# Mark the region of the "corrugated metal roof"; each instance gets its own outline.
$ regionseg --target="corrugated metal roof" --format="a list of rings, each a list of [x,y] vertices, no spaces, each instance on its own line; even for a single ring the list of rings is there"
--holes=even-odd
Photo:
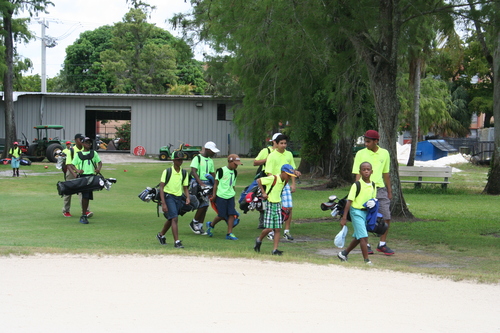
[[[146,98],[153,99],[168,99],[172,100],[179,99],[199,99],[206,100],[210,99],[227,100],[232,100],[233,98],[226,96],[200,95],[166,95],[144,94],[113,94],[91,93],[65,93],[51,92],[47,93],[35,92],[14,92],[14,101],[17,101],[18,97],[24,95],[33,95],[49,97],[75,97],[79,98],[83,97],[88,98],[117,98],[138,99],[142,99]],[[3,92],[0,92],[0,97],[1,95],[3,100]]]

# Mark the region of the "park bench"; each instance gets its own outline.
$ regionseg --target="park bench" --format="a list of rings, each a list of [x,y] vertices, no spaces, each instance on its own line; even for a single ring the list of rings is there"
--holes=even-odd
[[[414,183],[416,188],[421,188],[421,184],[441,184],[442,189],[447,189],[447,185],[450,184],[449,180],[452,176],[452,167],[447,166],[445,167],[432,167],[410,166],[399,166],[399,173],[401,183]],[[423,180],[423,178],[429,179],[430,178],[443,178],[443,180]],[[402,177],[406,177],[417,178],[415,179],[401,179]]]

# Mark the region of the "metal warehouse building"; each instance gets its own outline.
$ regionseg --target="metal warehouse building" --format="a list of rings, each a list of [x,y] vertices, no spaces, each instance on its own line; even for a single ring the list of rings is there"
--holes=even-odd
[[[63,125],[65,129],[62,139],[73,139],[75,133],[82,133],[94,139],[96,132],[96,122],[100,120],[131,120],[131,149],[137,146],[144,146],[149,154],[158,154],[159,148],[170,143],[178,147],[180,143],[187,143],[191,145],[202,145],[207,141],[214,141],[221,151],[219,155],[234,153],[243,155],[249,153],[251,142],[247,137],[240,138],[234,124],[231,109],[236,102],[228,98],[218,98],[210,96],[137,95],[127,94],[85,94],[63,93],[28,93],[16,92],[14,98],[15,117],[17,129],[17,138],[23,139],[22,132],[31,143],[36,134],[33,126],[46,124]],[[0,138],[5,137],[5,105],[1,102],[0,109]]]

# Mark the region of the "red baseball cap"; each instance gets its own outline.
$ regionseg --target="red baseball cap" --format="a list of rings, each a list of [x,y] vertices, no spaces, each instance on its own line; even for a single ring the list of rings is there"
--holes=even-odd
[[[364,137],[369,139],[378,140],[380,139],[379,133],[377,131],[373,130],[369,130],[365,133]]]
[[[14,145],[18,145],[18,142],[13,142]]]

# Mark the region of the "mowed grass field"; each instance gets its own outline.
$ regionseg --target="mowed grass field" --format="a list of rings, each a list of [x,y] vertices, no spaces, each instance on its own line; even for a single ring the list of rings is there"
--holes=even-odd
[[[164,216],[157,217],[156,204],[143,202],[137,196],[147,186],[157,186],[162,170],[171,163],[155,163],[104,164],[102,171],[105,177],[115,177],[118,181],[110,191],[95,192],[91,207],[94,214],[87,226],[78,223],[80,212],[78,197],[73,195],[72,218],[62,216],[62,198],[57,194],[56,183],[63,179],[62,172],[49,163],[35,163],[28,167],[21,167],[21,177],[12,179],[10,165],[0,165],[0,201],[1,205],[0,230],[0,255],[28,255],[36,253],[85,253],[97,255],[111,254],[170,255],[201,256],[216,256],[319,264],[341,264],[335,254],[340,250],[333,245],[333,238],[340,229],[338,221],[330,217],[329,212],[321,211],[319,207],[332,194],[342,197],[347,194],[348,188],[323,190],[326,179],[312,179],[307,175],[302,176],[293,197],[294,203],[292,229],[293,241],[282,240],[279,248],[285,252],[281,257],[271,256],[272,244],[265,239],[260,253],[254,253],[253,246],[258,233],[258,212],[242,213],[240,225],[233,230],[239,240],[231,241],[225,240],[226,228],[224,222],[218,223],[213,238],[193,234],[188,225],[194,214],[189,213],[180,218],[179,234],[185,249],[174,249],[171,233],[167,233],[167,246],[160,246],[155,236],[165,221]],[[432,184],[416,191],[411,184],[404,184],[405,199],[416,219],[393,219],[387,244],[397,253],[389,257],[376,252],[371,258],[376,268],[433,275],[458,280],[471,280],[486,283],[499,283],[500,261],[496,255],[500,250],[500,197],[480,194],[486,183],[488,168],[463,164],[453,166],[463,171],[454,174],[447,192]],[[237,196],[252,181],[256,168],[252,166],[252,159],[245,159],[238,169]],[[366,269],[359,251],[353,251],[344,265]],[[225,158],[215,159],[216,167],[226,165]],[[210,220],[216,215],[210,208],[206,220]],[[372,235],[370,243],[376,246],[378,239]],[[189,161],[185,161],[182,167],[189,169]]]

